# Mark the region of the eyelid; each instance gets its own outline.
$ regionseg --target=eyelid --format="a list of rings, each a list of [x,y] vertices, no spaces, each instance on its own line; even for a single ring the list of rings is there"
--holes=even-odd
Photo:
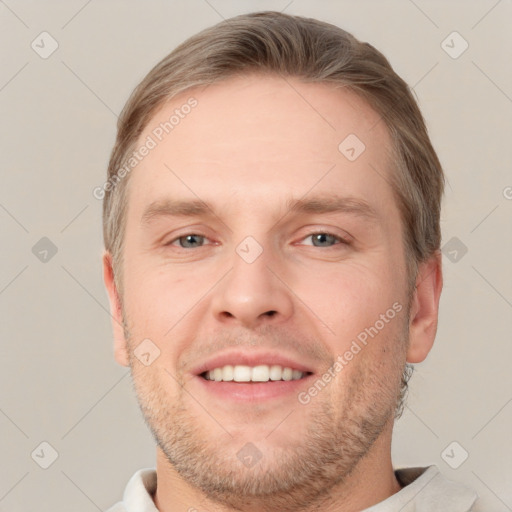
[[[348,245],[354,242],[354,238],[348,233],[344,231],[341,233],[330,227],[315,226],[315,227],[308,228],[308,230],[305,235],[301,236],[301,241],[308,237],[317,234],[326,234],[334,237],[338,239],[342,242]]]

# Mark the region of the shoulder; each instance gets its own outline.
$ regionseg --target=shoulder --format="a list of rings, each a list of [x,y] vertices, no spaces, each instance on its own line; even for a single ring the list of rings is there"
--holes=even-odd
[[[118,502],[110,508],[105,511],[108,512],[126,512],[126,508],[124,506],[122,502]]]
[[[156,490],[157,476],[155,468],[144,468],[135,472],[126,485],[123,495],[123,500],[117,503],[105,512],[158,512],[153,501],[153,496]]]
[[[404,512],[470,512],[478,496],[474,490],[458,482],[446,478],[435,465],[427,467],[404,468],[396,470],[395,475],[402,488],[399,492],[380,503],[366,510],[368,512],[385,512],[397,510]]]
[[[398,481],[403,481],[406,485],[401,492],[407,489],[412,499],[416,505],[418,511],[435,511],[466,512],[470,511],[478,496],[474,490],[464,484],[449,479],[443,475],[435,465],[424,468],[408,468],[395,471]]]

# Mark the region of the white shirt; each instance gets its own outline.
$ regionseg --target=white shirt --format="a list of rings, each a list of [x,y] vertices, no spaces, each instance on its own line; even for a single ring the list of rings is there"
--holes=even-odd
[[[404,486],[398,493],[361,512],[470,512],[478,495],[471,489],[459,483],[449,480],[442,475],[436,466],[430,466],[426,468],[409,468],[396,470],[395,474],[400,484]],[[118,502],[106,512],[158,512],[152,498],[156,490],[157,482],[157,476],[155,468],[145,468],[136,472],[129,481],[125,489],[122,502]]]

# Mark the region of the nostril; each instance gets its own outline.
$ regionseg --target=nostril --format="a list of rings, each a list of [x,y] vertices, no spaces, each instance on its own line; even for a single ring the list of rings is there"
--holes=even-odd
[[[277,312],[273,310],[271,311],[267,311],[269,312],[265,313],[266,315],[271,317],[275,315]]]

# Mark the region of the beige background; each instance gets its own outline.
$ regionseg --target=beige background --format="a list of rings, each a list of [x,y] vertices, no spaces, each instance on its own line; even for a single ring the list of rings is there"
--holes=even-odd
[[[339,25],[383,51],[399,74],[414,88],[449,181],[442,216],[443,245],[455,236],[444,257],[445,282],[437,341],[428,361],[417,366],[405,415],[397,424],[393,449],[395,466],[437,464],[448,477],[469,484],[480,494],[477,511],[512,511],[512,335],[512,179],[511,168],[512,60],[511,0],[445,1],[408,0],[384,1],[237,1],[217,0],[161,1],[39,1],[5,0],[0,1],[1,66],[0,71],[0,134],[1,154],[0,221],[2,240],[0,267],[1,346],[0,361],[0,442],[1,448],[0,511],[89,512],[106,509],[120,498],[126,482],[138,468],[154,466],[154,445],[136,404],[128,371],[114,363],[107,298],[101,277],[101,204],[91,192],[104,181],[108,156],[114,140],[116,117],[133,88],[154,64],[188,36],[227,17],[248,11],[272,9],[314,17]],[[49,51],[51,42],[42,32],[46,31],[58,42],[58,49],[45,60],[31,48],[32,41]],[[43,236],[51,240],[58,252],[44,254],[45,242],[31,250]],[[52,462],[52,449],[40,443],[48,442],[59,456],[46,470],[39,466]],[[470,45],[457,59],[452,57],[466,42]]]

